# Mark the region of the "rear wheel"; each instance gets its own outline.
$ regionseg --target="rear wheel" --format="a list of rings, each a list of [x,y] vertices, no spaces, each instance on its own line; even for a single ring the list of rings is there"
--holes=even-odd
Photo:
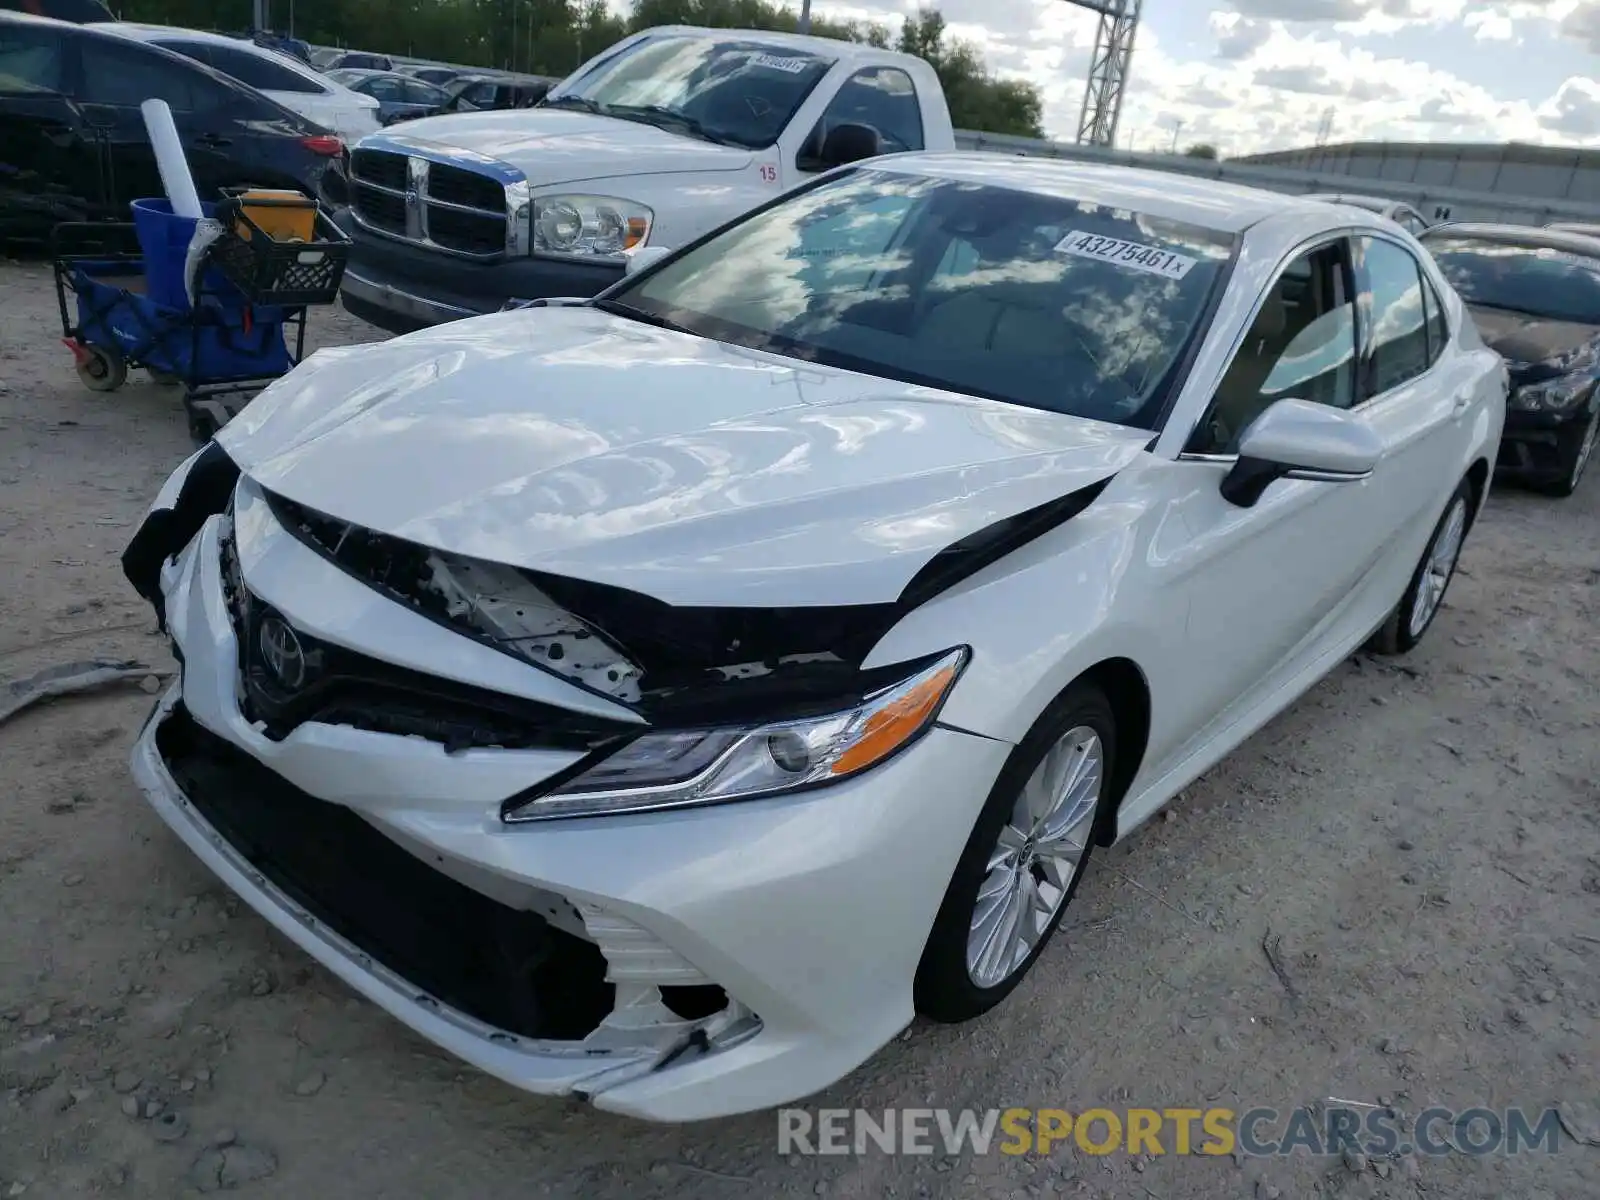
[[[1565,432],[1558,443],[1562,474],[1556,479],[1534,485],[1535,490],[1558,497],[1567,497],[1575,492],[1600,440],[1600,409],[1596,409],[1582,426]]]
[[[1068,689],[1046,712],[1008,758],[969,837],[930,933],[914,983],[917,1010],[936,1021],[959,1022],[983,1014],[1012,992],[1042,952],[1061,919],[1081,879],[1091,853],[1095,827],[1108,794],[1116,731],[1112,707],[1099,689],[1083,682]]]
[[[1408,652],[1417,645],[1436,617],[1456,569],[1470,519],[1472,492],[1470,484],[1463,480],[1454,493],[1438,523],[1401,601],[1369,644],[1369,649],[1381,654],[1399,654]]]

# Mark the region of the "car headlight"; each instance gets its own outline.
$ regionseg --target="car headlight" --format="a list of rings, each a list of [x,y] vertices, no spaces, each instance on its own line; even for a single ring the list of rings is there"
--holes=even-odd
[[[848,709],[817,716],[734,727],[645,733],[553,787],[543,784],[505,802],[502,816],[507,822],[517,822],[689,807],[785,793],[839,781],[879,765],[915,741],[931,727],[970,655],[962,646]]]
[[[1511,405],[1516,409],[1533,412],[1561,412],[1573,407],[1588,394],[1594,383],[1593,377],[1587,374],[1570,374],[1559,378],[1518,388],[1511,395]]]
[[[533,248],[536,253],[578,256],[617,256],[646,242],[653,222],[653,210],[639,203],[615,198],[583,195],[555,195],[533,199],[531,216]]]

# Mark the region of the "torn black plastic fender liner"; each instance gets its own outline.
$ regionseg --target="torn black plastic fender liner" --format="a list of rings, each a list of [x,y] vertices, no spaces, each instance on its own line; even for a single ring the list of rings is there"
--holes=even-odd
[[[162,566],[186,547],[209,518],[225,509],[241,474],[237,465],[215,441],[208,443],[192,465],[171,508],[156,509],[147,516],[120,557],[124,574],[139,595],[153,607],[162,633],[166,631],[165,603],[159,583]]]

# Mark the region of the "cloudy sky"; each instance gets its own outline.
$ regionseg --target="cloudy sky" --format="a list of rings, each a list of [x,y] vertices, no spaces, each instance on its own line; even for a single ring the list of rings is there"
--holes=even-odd
[[[1325,114],[1332,110],[1332,140],[1526,141],[1600,145],[1600,0],[1145,0],[1118,144],[1144,150],[1170,146],[1176,127],[1180,146],[1209,140],[1229,155],[1312,143]],[[953,32],[979,45],[993,68],[1034,80],[1044,92],[1046,128],[1054,137],[1074,136],[1097,18],[1061,0],[937,0]],[[812,0],[818,14],[886,20],[893,28],[917,0]]]

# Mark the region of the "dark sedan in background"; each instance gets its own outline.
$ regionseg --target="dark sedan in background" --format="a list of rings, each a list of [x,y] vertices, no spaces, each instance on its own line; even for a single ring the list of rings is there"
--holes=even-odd
[[[435,85],[401,72],[346,69],[336,69],[325,72],[329,78],[359,93],[369,96],[378,101],[380,120],[386,125],[439,112],[449,100],[448,93]]]
[[[1469,308],[1483,337],[1508,363],[1511,388],[1499,462],[1499,469],[1550,495],[1567,496],[1577,489],[1600,435],[1600,239],[1566,231],[1506,225],[1460,223],[1432,227],[1420,239]]]
[[[559,80],[551,77],[520,75],[462,75],[444,87],[450,96],[441,109],[445,112],[464,112],[513,109],[531,107],[539,103]]]
[[[201,198],[214,198],[221,188],[249,185],[296,189],[315,195],[328,164],[344,154],[341,139],[217,71],[182,55],[83,26],[0,11],[0,242],[42,242],[57,221],[128,219],[130,200],[165,195],[139,105],[149,97],[169,103]]]

